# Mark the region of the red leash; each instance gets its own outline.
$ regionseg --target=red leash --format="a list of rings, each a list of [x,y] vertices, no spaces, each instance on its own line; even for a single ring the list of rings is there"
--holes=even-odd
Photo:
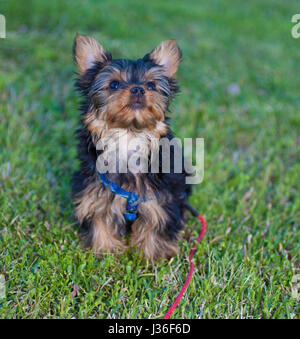
[[[180,292],[176,298],[173,304],[168,311],[164,317],[164,319],[169,319],[172,314],[182,298],[183,295],[187,288],[192,277],[192,276],[194,269],[194,264],[191,260],[193,257],[195,253],[196,249],[196,244],[195,242],[193,246],[191,249],[188,259],[189,259],[190,269],[186,280],[183,286],[182,287]],[[199,236],[197,240],[197,244],[201,242],[205,234],[206,230],[206,223],[204,218],[200,215],[196,215],[197,217],[200,221],[202,225],[202,228]],[[194,215],[195,215],[195,210],[192,211],[191,208],[189,208]]]

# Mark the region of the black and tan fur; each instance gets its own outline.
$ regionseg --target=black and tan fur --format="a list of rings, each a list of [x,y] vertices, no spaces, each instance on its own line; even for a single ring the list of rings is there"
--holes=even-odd
[[[76,85],[83,98],[81,109],[82,113],[81,127],[78,132],[79,143],[78,150],[80,168],[73,177],[75,213],[82,227],[86,247],[92,248],[94,252],[124,250],[130,246],[136,246],[149,258],[153,260],[163,257],[168,258],[178,253],[177,243],[180,231],[183,227],[184,207],[183,203],[190,192],[190,187],[185,184],[186,173],[173,173],[171,151],[171,173],[132,173],[121,173],[107,174],[109,179],[128,191],[134,191],[142,197],[151,197],[153,199],[139,204],[137,219],[132,224],[124,219],[126,200],[119,195],[115,195],[101,184],[96,167],[97,155],[96,145],[99,140],[109,143],[125,135],[128,140],[136,139],[141,147],[148,147],[151,141],[164,137],[173,138],[166,116],[170,101],[178,90],[175,74],[181,59],[181,53],[174,40],[163,41],[158,47],[141,59],[135,61],[123,59],[113,59],[95,39],[77,34],[74,46],[74,58],[79,70],[78,79]],[[139,93],[133,95],[129,90],[139,87]],[[113,81],[118,84],[116,89],[110,87]]]

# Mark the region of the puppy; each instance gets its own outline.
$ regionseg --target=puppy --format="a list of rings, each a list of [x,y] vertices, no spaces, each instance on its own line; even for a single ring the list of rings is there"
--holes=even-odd
[[[181,52],[174,40],[163,41],[160,45],[139,60],[115,59],[93,38],[77,34],[74,44],[74,59],[79,71],[76,86],[82,97],[81,110],[82,116],[80,129],[78,131],[78,155],[80,162],[80,167],[73,177],[73,187],[75,214],[81,225],[85,247],[90,248],[99,255],[102,250],[110,252],[122,251],[129,247],[138,247],[149,259],[169,258],[178,253],[178,239],[184,224],[185,202],[191,191],[190,186],[185,183],[187,174],[184,169],[179,173],[175,172],[174,146],[166,157],[162,153],[161,140],[173,141],[173,134],[169,125],[170,119],[166,116],[170,102],[179,89],[175,77],[181,58]],[[157,169],[154,174],[149,163],[146,169],[135,171],[127,166],[130,156],[138,153],[148,159],[156,159]],[[109,149],[111,145],[116,145],[115,149],[118,159],[114,170],[106,172],[97,165],[100,156],[103,164],[114,160]],[[170,164],[168,172],[164,168],[164,160],[169,160]],[[134,145],[130,150],[129,144]]]

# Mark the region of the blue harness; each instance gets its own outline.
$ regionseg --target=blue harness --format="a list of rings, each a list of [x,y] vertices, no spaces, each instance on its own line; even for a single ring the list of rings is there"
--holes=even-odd
[[[126,210],[127,211],[124,216],[126,220],[131,221],[132,221],[136,220],[137,216],[138,204],[145,201],[152,200],[151,198],[145,199],[139,199],[139,195],[133,192],[128,192],[120,187],[118,185],[111,181],[109,181],[103,173],[99,173],[99,176],[102,184],[107,188],[113,193],[119,195],[120,195],[124,198],[127,199]]]

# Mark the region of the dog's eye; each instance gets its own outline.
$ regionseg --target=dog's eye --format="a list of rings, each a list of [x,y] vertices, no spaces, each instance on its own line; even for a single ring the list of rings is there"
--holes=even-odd
[[[147,85],[148,90],[154,90],[156,87],[154,82],[149,82]]]
[[[120,82],[116,80],[112,81],[109,85],[109,88],[112,90],[117,90],[119,88],[120,84]]]

